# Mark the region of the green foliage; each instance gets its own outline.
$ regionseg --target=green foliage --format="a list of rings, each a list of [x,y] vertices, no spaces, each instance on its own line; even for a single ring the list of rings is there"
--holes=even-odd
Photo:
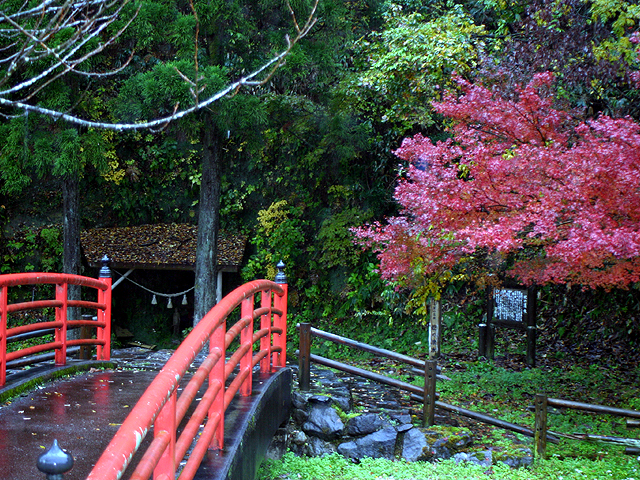
[[[638,328],[640,317],[640,289],[635,285],[627,290],[614,290],[607,292],[603,290],[585,291],[579,287],[568,288],[560,287],[545,287],[540,289],[539,313],[541,317],[551,319],[558,337],[563,339],[582,338],[589,342],[595,342],[600,344],[623,339],[631,345],[638,345],[640,341],[640,332]]]
[[[628,373],[620,374],[609,366],[591,365],[586,367],[572,366],[568,368],[540,368],[515,371],[496,366],[487,362],[479,362],[462,371],[456,370],[446,373],[452,380],[439,383],[438,388],[445,402],[465,405],[473,410],[482,411],[504,420],[533,427],[534,411],[528,408],[535,393],[545,393],[556,398],[572,399],[588,403],[633,409],[639,394],[637,388],[619,388],[628,381]],[[588,433],[629,438],[630,434],[619,417],[589,413],[571,409],[551,410],[548,416],[549,429],[561,433]],[[550,446],[550,454],[564,458],[576,456],[596,459],[602,450],[616,452],[620,449],[594,444],[563,439],[558,446]],[[496,405],[509,407],[496,409]]]
[[[80,175],[88,165],[98,170],[106,165],[104,152],[105,143],[101,133],[94,130],[82,132],[76,128],[69,127],[62,122],[55,122],[32,113],[24,118],[15,119],[0,125],[0,133],[6,140],[0,154],[0,177],[3,181],[2,188],[3,193],[15,194],[19,193],[34,180],[47,177],[52,174],[61,177],[68,175]]]
[[[472,8],[472,13],[476,19],[480,20],[496,34],[502,36],[509,35],[510,26],[515,22],[520,21],[525,8],[523,3],[512,0],[478,0],[476,8]]]
[[[428,127],[434,123],[434,114],[429,102],[440,99],[444,88],[451,85],[451,76],[454,71],[463,76],[472,72],[484,47],[481,39],[485,32],[484,27],[475,25],[472,18],[459,6],[451,8],[442,16],[430,19],[419,13],[404,13],[400,7],[394,5],[387,11],[386,26],[381,33],[372,35],[371,39],[359,41],[356,53],[363,63],[358,72],[343,85],[343,92],[347,101],[368,117],[395,126],[398,136],[417,126]]]
[[[195,215],[194,200],[197,196],[198,188],[199,146],[190,138],[181,137],[173,132],[163,132],[143,134],[139,132],[117,135],[111,132],[105,132],[106,140],[112,148],[104,153],[108,160],[108,167],[103,170],[100,177],[93,178],[85,192],[85,202],[103,212],[94,216],[87,215],[86,223],[92,226],[96,221],[123,224],[186,222],[192,221]],[[105,197],[109,199],[107,209],[104,201]]]
[[[640,19],[640,5],[630,2],[622,0],[594,0],[590,2],[590,11],[593,21],[611,22],[612,32],[619,38],[623,37],[630,29],[638,28]]]
[[[294,272],[304,250],[303,244],[304,240],[302,214],[302,208],[291,206],[285,199],[273,203],[266,209],[258,211],[258,219],[257,234],[252,240],[257,252],[251,257],[242,271],[243,278],[247,280],[259,278],[274,279],[276,271],[275,265],[281,260],[286,264],[288,272]]]
[[[242,216],[246,210],[248,198],[257,188],[256,185],[248,184],[244,181],[240,181],[239,188],[234,188],[233,184],[223,179],[222,192],[220,202],[220,218],[222,230],[229,230],[238,229],[245,230],[248,228],[242,226]]]
[[[228,70],[221,66],[214,65],[196,70],[194,64],[189,59],[155,64],[150,71],[139,73],[127,80],[121,91],[117,112],[118,116],[129,123],[142,118],[152,118],[169,115],[174,111],[177,105],[184,107],[195,105],[197,91],[204,99],[206,95],[215,93],[228,83]],[[193,85],[185,82],[185,76],[192,81]]]
[[[361,249],[357,247],[353,241],[353,237],[349,230],[353,227],[361,224],[365,219],[358,208],[348,208],[333,215],[322,222],[317,238],[322,247],[321,255],[319,261],[322,266],[327,269],[340,266],[350,268],[354,267],[357,263],[360,257]]]
[[[530,468],[514,469],[504,464],[498,463],[489,468],[464,463],[458,464],[453,460],[447,460],[435,463],[395,461],[365,458],[356,464],[338,454],[334,454],[318,458],[301,458],[287,453],[281,461],[264,461],[257,478],[263,480],[278,478],[284,480],[368,480],[372,479],[397,480],[419,479],[440,480],[476,480],[489,478],[495,480],[548,480],[629,479],[637,478],[639,469],[635,458],[618,458],[605,461],[583,460],[576,459],[563,461],[553,459],[540,462]]]
[[[10,273],[30,271],[55,272],[61,271],[63,243],[61,229],[57,227],[48,227],[40,228],[27,227],[15,233],[13,237],[7,240],[2,255],[2,265],[0,269],[1,273]]]
[[[30,182],[30,178],[27,172],[21,168],[24,162],[29,158],[28,133],[28,119],[14,119],[0,124],[0,134],[4,140],[4,145],[0,152],[0,177],[2,180],[2,191],[6,193],[14,193],[22,191]]]
[[[33,346],[54,342],[54,335],[50,334],[39,337],[28,339],[23,341],[17,342],[8,343],[7,348],[7,353],[21,350]],[[10,326],[16,326],[15,324]]]

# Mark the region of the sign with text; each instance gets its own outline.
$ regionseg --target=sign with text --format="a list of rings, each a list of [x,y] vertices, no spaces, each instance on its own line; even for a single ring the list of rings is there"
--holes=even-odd
[[[522,322],[526,321],[527,315],[527,305],[528,301],[527,290],[515,289],[494,289],[494,298],[495,302],[493,314],[494,319],[503,321],[514,322]]]
[[[526,363],[530,366],[535,366],[535,358],[537,331],[536,321],[537,311],[536,299],[537,295],[535,287],[524,288],[505,288],[487,289],[487,301],[486,324],[482,323],[479,326],[479,340],[478,344],[480,356],[484,356],[489,359],[494,359],[495,334],[496,327],[521,330],[525,332],[527,344]]]

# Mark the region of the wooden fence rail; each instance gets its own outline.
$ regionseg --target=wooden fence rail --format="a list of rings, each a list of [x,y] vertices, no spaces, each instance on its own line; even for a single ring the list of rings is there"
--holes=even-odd
[[[300,333],[300,345],[298,353],[299,363],[299,380],[301,390],[308,390],[310,385],[310,363],[312,362],[359,376],[409,392],[412,400],[423,402],[423,424],[429,426],[434,424],[435,411],[436,407],[485,423],[509,430],[531,437],[535,436],[534,430],[527,427],[495,418],[485,414],[473,411],[439,401],[436,391],[436,379],[445,380],[445,376],[436,373],[437,367],[435,359],[425,361],[359,342],[311,327],[309,323],[302,323],[297,326]],[[424,388],[382,375],[319,356],[310,353],[312,337],[320,338],[409,364],[417,367],[421,366],[424,370],[425,384]],[[547,436],[548,442],[559,443],[559,439],[550,432]]]
[[[546,458],[546,444],[549,438],[549,434],[547,422],[547,407],[568,408],[602,414],[606,414],[626,417],[627,428],[638,428],[640,424],[640,411],[592,404],[562,399],[550,398],[543,394],[537,394],[535,398],[535,455],[540,458]],[[632,455],[640,454],[640,440],[628,438],[587,434],[564,434],[553,431],[553,435],[575,440],[605,443],[615,445],[625,446],[625,453]]]

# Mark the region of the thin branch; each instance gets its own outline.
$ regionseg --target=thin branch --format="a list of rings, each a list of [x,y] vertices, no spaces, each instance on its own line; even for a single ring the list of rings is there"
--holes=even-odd
[[[96,38],[112,23],[116,20],[129,0],[122,2],[115,11],[102,17],[103,5],[113,5],[109,3],[105,4],[103,0],[98,0],[91,2],[84,2],[92,5],[101,4],[97,12],[100,16],[91,18],[65,42],[55,48],[50,48],[46,42],[53,34],[59,32],[61,28],[67,28],[66,20],[54,26],[44,30],[49,32],[41,38],[35,36],[1,11],[0,16],[26,38],[21,50],[7,70],[0,84],[7,83],[8,79],[19,66],[47,57],[51,57],[56,60],[53,65],[28,80],[21,82],[6,90],[0,92],[0,96],[5,96],[28,88],[48,78],[45,84],[41,86],[27,97],[22,99],[23,103],[52,81],[70,72],[86,76],[106,75],[107,73],[97,74],[78,70],[77,66],[96,55],[115,42],[136,17],[139,9],[119,31],[112,35],[104,42],[77,59],[73,59],[74,55],[83,47]],[[37,44],[44,50],[37,56],[29,56],[28,53],[34,49]],[[69,17],[75,16],[78,12],[70,12]],[[61,8],[58,15],[66,11]],[[120,70],[124,67],[120,67],[116,70]]]
[[[25,40],[17,53],[13,55],[4,79],[0,79],[0,85],[7,82],[7,78],[21,65],[47,55],[55,60],[54,64],[33,77],[0,92],[0,106],[38,113],[85,127],[107,129],[119,131],[161,128],[172,122],[211,105],[226,96],[234,94],[244,87],[254,87],[266,84],[283,64],[294,46],[307,35],[316,23],[316,13],[319,0],[316,0],[304,24],[300,26],[288,1],[287,5],[291,14],[296,34],[293,39],[286,35],[286,48],[254,71],[229,84],[223,89],[201,101],[198,96],[205,88],[198,85],[201,78],[196,64],[196,75],[193,81],[176,69],[181,78],[189,84],[196,104],[181,109],[177,103],[172,114],[164,117],[132,123],[99,122],[32,104],[28,102],[38,92],[53,81],[71,72],[86,76],[103,76],[120,71],[123,67],[106,73],[86,72],[78,70],[79,66],[114,42],[136,17],[137,11],[121,30],[110,36],[108,40],[78,58],[73,58],[77,52],[106,29],[117,17],[129,0],[121,2],[101,0],[68,0],[58,7],[55,0],[43,0],[38,7],[8,15],[1,10],[4,2],[0,2],[0,23],[5,22],[12,26],[15,33],[23,36]],[[47,43],[53,33],[72,24],[82,25],[72,36],[73,41],[68,40],[55,48],[49,47]],[[87,19],[84,25],[76,16],[80,11],[95,8],[99,16]],[[28,30],[18,23],[18,19],[38,17],[37,28]],[[24,98],[19,100],[6,98],[12,94],[36,87]],[[38,28],[49,13],[53,15],[49,22],[53,32]],[[115,12],[108,11],[117,5]],[[36,46],[42,48],[39,52],[35,50]],[[7,61],[0,58],[0,64]],[[30,57],[32,51],[37,55]],[[37,32],[43,32],[41,37]]]

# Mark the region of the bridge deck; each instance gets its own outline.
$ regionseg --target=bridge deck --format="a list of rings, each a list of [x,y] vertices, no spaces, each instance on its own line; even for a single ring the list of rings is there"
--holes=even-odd
[[[126,416],[158,372],[154,370],[130,370],[97,370],[79,374],[71,378],[55,380],[0,405],[0,468],[2,480],[44,479],[45,475],[37,470],[36,463],[40,454],[50,447],[54,439],[74,457],[74,468],[64,476],[64,480],[78,480],[85,479]],[[229,407],[225,428],[225,452],[222,456],[211,451],[206,464],[215,468],[199,472],[198,479],[216,479],[221,477],[213,471],[221,469],[238,469],[225,454],[232,451],[235,443],[243,443],[238,434],[256,413],[256,407],[252,405],[269,384],[269,376],[261,377],[256,374],[254,395],[245,399],[236,398]],[[285,400],[276,400],[279,404],[268,406],[279,410],[286,409],[288,414],[289,394],[284,393]],[[278,423],[267,435],[273,435]],[[283,390],[290,389],[290,381]]]
[[[0,408],[0,467],[2,478],[7,480],[44,479],[45,475],[37,470],[36,463],[40,454],[50,447],[54,439],[74,457],[74,468],[64,476],[65,480],[76,480],[85,479],[118,428],[138,399],[156,375],[156,371],[108,370],[84,373],[69,379],[57,380],[17,398]]]

